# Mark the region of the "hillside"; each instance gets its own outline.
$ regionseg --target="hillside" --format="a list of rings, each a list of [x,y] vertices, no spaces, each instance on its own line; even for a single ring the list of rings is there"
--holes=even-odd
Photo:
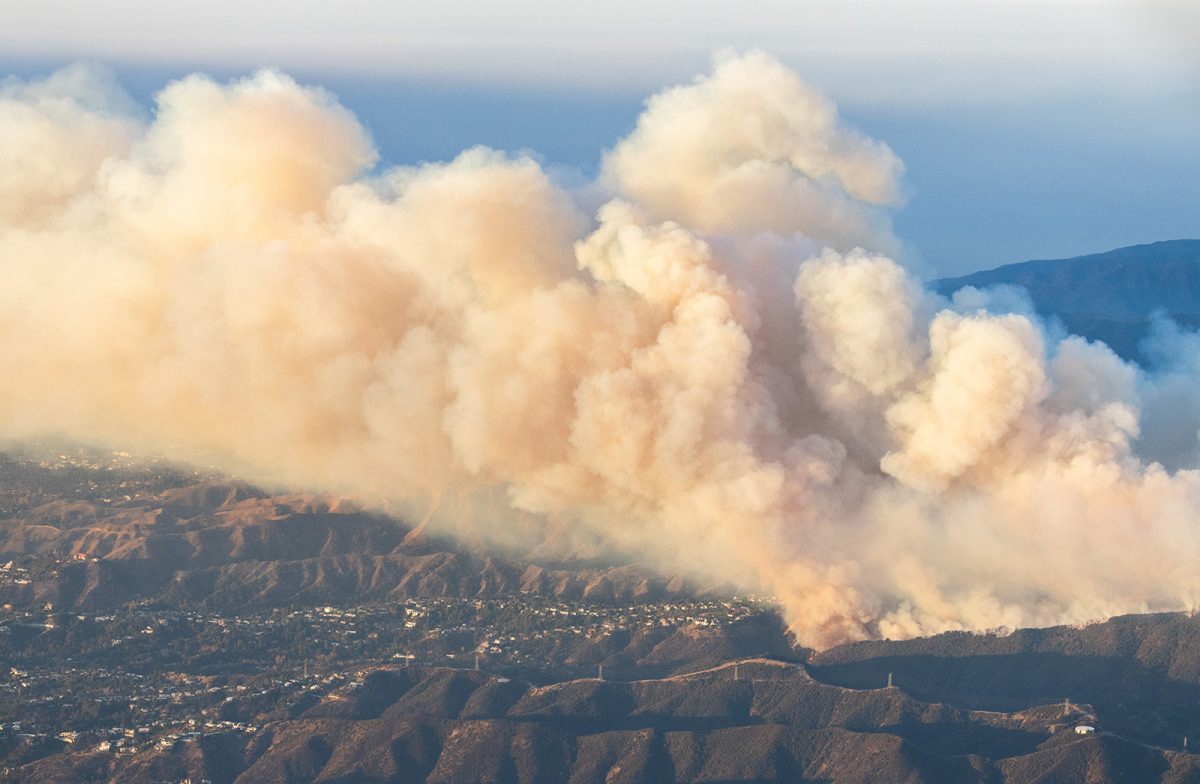
[[[1162,313],[1189,327],[1200,327],[1200,240],[1174,240],[1130,247],[1067,259],[1029,261],[933,282],[934,290],[948,296],[965,286],[984,288],[1000,285],[1024,287],[1040,315],[1057,317],[1070,332],[1106,343],[1125,359],[1143,359],[1138,346],[1148,333],[1153,315]]]
[[[567,599],[656,599],[695,594],[695,587],[632,567],[542,562],[493,554],[485,549],[438,538],[394,518],[362,509],[349,502],[300,493],[268,493],[244,483],[148,463],[114,465],[109,457],[86,450],[52,465],[27,457],[0,455],[0,563],[12,559],[30,571],[22,582],[0,573],[0,603],[29,608],[49,603],[60,609],[104,611],[147,599],[174,607],[219,609],[392,600],[413,597],[492,597],[527,592]]]
[[[1031,782],[1200,782],[1200,757],[1188,752],[1188,738],[1200,737],[1200,619],[1181,614],[1128,616],[1088,626],[1022,630],[1006,636],[951,633],[924,639],[857,643],[817,653],[796,647],[770,606],[713,594],[628,567],[534,563],[523,557],[499,558],[333,498],[269,492],[214,475],[82,449],[52,457],[0,456],[0,694],[0,780],[18,782],[206,780],[222,784],[329,782],[878,782],[1012,784]],[[1099,728],[1093,735],[1073,732],[1081,723]]]
[[[29,782],[113,776],[122,781],[178,780],[186,776],[242,784],[285,782],[762,782],[815,781],[837,784],[875,782],[1013,784],[1037,781],[1200,781],[1200,757],[1137,742],[1105,730],[1084,737],[1072,731],[1073,725],[1098,721],[1089,706],[1043,706],[1010,713],[974,711],[916,699],[898,688],[852,689],[813,681],[802,665],[752,658],[690,675],[626,682],[583,679],[538,686],[483,672],[467,670],[379,669],[311,704],[295,704],[288,716],[267,723],[250,739],[224,735],[175,739],[134,760],[93,753],[59,753],[22,766],[12,781]]]
[[[1066,627],[1021,630],[1005,636],[952,633],[901,642],[868,642],[851,644],[815,654],[809,665],[815,677],[844,686],[862,688],[884,682],[889,672],[905,691],[923,699],[940,701],[966,708],[1012,711],[1052,702],[1086,703],[1094,706],[1108,725],[1126,736],[1161,745],[1180,747],[1184,736],[1200,736],[1200,619],[1183,614],[1129,615],[1080,628]]]

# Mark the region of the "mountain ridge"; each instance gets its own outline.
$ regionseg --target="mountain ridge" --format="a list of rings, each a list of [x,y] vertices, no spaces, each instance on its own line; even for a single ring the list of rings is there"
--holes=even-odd
[[[930,282],[931,290],[948,297],[967,286],[983,289],[1001,285],[1017,286],[1025,290],[1039,315],[1059,320],[1069,332],[1104,342],[1124,359],[1145,362],[1146,358],[1140,349],[1157,315],[1167,316],[1186,328],[1200,328],[1200,238],[1161,241],[1068,258],[1030,260]]]

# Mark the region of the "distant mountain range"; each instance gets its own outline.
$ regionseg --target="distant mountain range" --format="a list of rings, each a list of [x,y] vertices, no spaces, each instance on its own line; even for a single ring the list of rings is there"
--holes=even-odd
[[[1165,314],[1186,327],[1200,327],[1200,240],[1184,239],[1134,246],[1096,254],[1056,260],[1033,260],[933,282],[933,289],[948,297],[966,285],[983,289],[1003,284],[1024,287],[1040,315],[1059,319],[1070,332],[1108,344],[1121,357],[1144,362],[1139,345],[1148,333],[1154,314]]]
[[[681,579],[664,578],[632,566],[545,565],[494,555],[482,549],[428,535],[423,527],[412,528],[398,520],[362,510],[347,502],[301,493],[270,494],[244,483],[197,478],[169,471],[74,469],[83,479],[75,487],[61,477],[70,471],[52,471],[0,454],[0,565],[11,559],[35,558],[29,578],[16,581],[0,569],[0,605],[35,608],[47,603],[64,610],[105,611],[149,599],[175,606],[220,610],[403,599],[416,596],[491,597],[529,592],[569,600],[658,600],[693,594],[697,589]]]

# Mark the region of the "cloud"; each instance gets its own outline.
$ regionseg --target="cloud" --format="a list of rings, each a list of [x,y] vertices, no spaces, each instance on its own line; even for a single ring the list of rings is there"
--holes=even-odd
[[[840,125],[834,105],[784,66],[761,52],[739,57],[728,54],[719,57],[713,73],[688,85],[670,89],[650,99],[633,132],[604,158],[604,181],[646,209],[653,220],[677,220],[707,233],[744,235],[758,232],[797,233],[840,249],[882,244],[893,250],[884,215],[872,207],[898,203],[901,163],[888,147]]]
[[[98,75],[77,68],[39,82],[6,82],[0,104],[0,359],[9,380],[0,387],[0,436],[52,433],[160,450],[287,482],[400,503],[451,531],[526,550],[537,545],[538,519],[575,533],[563,542],[600,542],[607,552],[701,581],[778,596],[801,640],[815,646],[861,638],[1088,620],[1122,612],[1194,606],[1200,474],[1162,469],[1154,457],[1172,448],[1141,425],[1179,412],[1194,430],[1199,409],[1185,392],[1198,363],[1180,361],[1171,376],[1145,377],[1100,345],[1050,334],[1009,295],[969,292],[949,302],[927,292],[887,254],[895,245],[884,210],[899,199],[901,166],[890,149],[843,126],[827,100],[765,54],[722,55],[711,74],[652,98],[636,129],[607,155],[600,187],[610,197],[592,216],[533,161],[476,147],[449,162],[377,172],[369,133],[330,95],[270,71],[224,85],[196,75],[166,87],[147,120]],[[1164,335],[1192,358],[1192,337]],[[1143,401],[1171,407],[1143,414]]]

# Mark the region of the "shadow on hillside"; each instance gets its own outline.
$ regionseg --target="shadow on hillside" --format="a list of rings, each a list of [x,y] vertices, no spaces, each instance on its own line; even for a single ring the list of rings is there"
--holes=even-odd
[[[969,723],[960,725],[907,723],[895,726],[882,727],[876,730],[860,730],[896,735],[928,752],[947,757],[973,755],[991,759],[999,759],[1021,756],[1034,752],[1049,736],[1044,732],[1036,732],[983,725],[978,723]]]

